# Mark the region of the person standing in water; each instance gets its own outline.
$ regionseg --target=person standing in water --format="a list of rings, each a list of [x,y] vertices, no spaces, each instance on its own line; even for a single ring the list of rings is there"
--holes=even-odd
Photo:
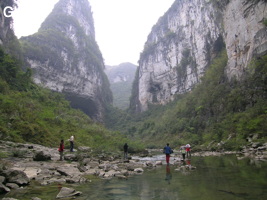
[[[189,156],[189,154],[191,158],[191,148],[190,144],[186,144],[185,149],[186,147],[186,155],[188,159]]]
[[[167,144],[164,148],[164,152],[166,155],[166,162],[168,166],[169,164],[170,158],[170,154],[174,152],[173,151],[169,146],[169,143],[167,143]]]
[[[181,146],[180,151],[181,149],[182,157],[183,162],[185,159],[186,152],[185,147],[186,146]]]

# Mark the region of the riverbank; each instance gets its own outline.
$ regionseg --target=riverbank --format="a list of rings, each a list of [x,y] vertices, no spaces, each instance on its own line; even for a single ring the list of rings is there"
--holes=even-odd
[[[0,153],[1,157],[0,168],[0,194],[6,194],[13,190],[26,187],[33,181],[41,186],[45,186],[56,183],[63,184],[72,184],[76,183],[81,184],[92,181],[92,176],[106,179],[115,178],[125,180],[130,176],[138,174],[142,174],[145,168],[153,168],[165,164],[165,157],[160,150],[151,150],[144,154],[132,156],[130,160],[123,160],[121,152],[113,153],[95,153],[90,147],[80,147],[74,152],[65,151],[64,156],[64,161],[59,161],[59,153],[57,148],[50,148],[34,144],[23,144],[4,141],[0,141]],[[241,152],[192,152],[192,156],[219,156],[229,154],[236,154],[241,160],[243,156],[248,156],[254,159],[267,160],[266,146],[262,146],[253,149],[249,148],[245,151]],[[58,197],[81,195],[81,193],[70,188],[66,188],[62,187],[62,191],[58,195]],[[174,151],[171,160],[171,165],[178,166],[181,162],[181,156],[179,151]]]

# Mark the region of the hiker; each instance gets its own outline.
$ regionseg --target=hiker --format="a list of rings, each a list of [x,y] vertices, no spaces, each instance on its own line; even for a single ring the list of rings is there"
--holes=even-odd
[[[166,161],[167,165],[169,165],[170,155],[172,152],[173,154],[173,150],[169,147],[169,143],[167,143],[167,144],[164,148],[163,154],[164,152],[166,155]]]
[[[63,159],[64,143],[64,140],[62,139],[60,143],[59,149],[58,150],[60,154],[60,161],[64,160]]]
[[[124,159],[128,159],[128,147],[127,143],[125,143],[123,149],[124,147]]]
[[[186,155],[188,159],[188,157],[189,153],[191,158],[191,148],[190,144],[186,144],[185,149],[186,147]]]
[[[184,158],[181,160],[185,160],[186,150],[185,151],[185,146],[181,146],[180,150],[182,154],[182,158]]]
[[[70,152],[73,152],[74,146],[74,136],[71,136],[69,140],[70,142]]]

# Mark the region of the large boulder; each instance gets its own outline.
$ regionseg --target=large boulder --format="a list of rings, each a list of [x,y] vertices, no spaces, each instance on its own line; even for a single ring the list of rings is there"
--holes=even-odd
[[[51,160],[51,155],[47,153],[46,153],[43,151],[39,151],[35,153],[33,159],[35,161],[47,161]]]
[[[74,177],[72,176],[77,176],[81,175],[81,173],[77,167],[70,165],[63,165],[65,166],[61,166],[57,168],[57,172],[64,176],[69,176]]]
[[[6,182],[9,183],[15,183],[20,186],[24,185],[28,185],[30,180],[29,179],[26,174],[26,173],[22,171],[9,169],[10,170],[5,170],[0,172],[2,176],[4,176],[6,178]]]
[[[78,161],[78,156],[75,154],[69,153],[64,155],[64,160],[71,161]]]
[[[77,191],[71,188],[63,187],[62,187],[59,193],[56,198],[64,198],[76,196],[79,196],[83,193],[78,191]]]

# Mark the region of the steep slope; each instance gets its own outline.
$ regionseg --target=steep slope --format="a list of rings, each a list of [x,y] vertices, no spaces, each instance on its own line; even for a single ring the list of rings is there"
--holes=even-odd
[[[116,66],[106,66],[106,70],[105,71],[108,77],[113,95],[113,104],[114,106],[124,110],[128,108],[129,106],[129,101],[131,93],[132,84],[134,79],[137,67],[134,64],[130,63],[122,63]]]
[[[34,82],[52,90],[64,93],[71,102],[72,106],[80,109],[97,121],[103,121],[103,116],[106,105],[112,103],[112,95],[109,86],[108,80],[104,72],[104,64],[102,56],[98,46],[95,40],[95,35],[94,24],[90,5],[87,0],[60,0],[55,6],[51,14],[46,19],[37,33],[28,37],[24,37],[20,40],[23,47],[25,59],[33,70],[34,74]]]
[[[165,104],[174,99],[174,94],[182,94],[192,90],[201,80],[212,60],[222,48],[226,47],[228,58],[228,63],[225,70],[228,79],[236,78],[240,80],[252,57],[262,55],[267,52],[267,37],[266,28],[263,23],[267,13],[266,1],[262,0],[234,0],[230,1],[226,0],[219,1],[213,0],[176,0],[172,6],[152,29],[149,35],[143,51],[140,56],[139,67],[133,88],[133,92],[131,102],[131,110],[138,112],[147,110],[149,104]]]

